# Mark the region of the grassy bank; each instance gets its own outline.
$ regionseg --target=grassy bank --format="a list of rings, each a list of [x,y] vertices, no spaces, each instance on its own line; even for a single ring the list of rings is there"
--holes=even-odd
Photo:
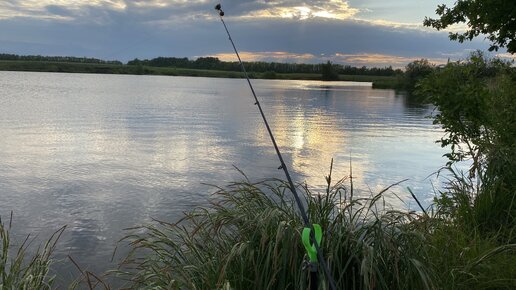
[[[466,180],[456,179],[426,213],[391,208],[385,204],[384,197],[393,191],[390,187],[367,198],[355,198],[351,182],[344,180],[329,185],[323,192],[314,192],[305,185],[298,185],[312,222],[322,225],[324,233],[321,247],[338,289],[515,289],[516,282],[516,246],[513,242],[516,228],[506,228],[497,233],[485,233],[478,225],[466,224],[470,214],[465,208],[472,208],[468,200],[461,197],[470,194]],[[197,208],[185,214],[184,218],[173,223],[160,221],[134,228],[122,243],[131,245],[132,251],[120,264],[120,268],[104,276],[86,272],[70,287],[78,289],[108,289],[107,281],[116,279],[128,289],[308,289],[309,272],[303,269],[306,252],[301,243],[302,222],[286,182],[275,180],[252,183],[247,179],[218,189],[212,197],[209,205]],[[0,285],[12,289],[26,286],[32,289],[52,289],[54,279],[48,275],[51,264],[51,256],[61,230],[33,257],[25,257],[26,243],[14,248],[9,239],[9,227],[0,224],[0,236],[3,241],[0,253]],[[329,289],[323,273],[320,269],[319,289]]]
[[[311,221],[322,226],[325,233],[322,243],[322,250],[339,289],[514,289],[516,285],[516,244],[511,244],[500,234],[484,235],[473,227],[463,227],[462,220],[465,216],[449,216],[450,205],[438,201],[428,215],[421,212],[402,211],[385,206],[384,195],[389,194],[387,189],[368,198],[353,198],[353,190],[342,181],[328,187],[327,192],[312,192],[305,186],[300,185]],[[300,235],[303,225],[286,184],[280,181],[252,183],[245,181],[232,184],[216,192],[211,205],[194,210],[178,223],[157,222],[137,229],[138,234],[129,236],[133,249],[132,255],[122,263],[125,277],[133,288],[190,289],[307,289],[309,272],[302,269],[305,254]],[[318,289],[328,289],[327,281],[322,279]],[[451,196],[459,196],[461,192],[447,192]],[[320,269],[320,278],[325,276]]]
[[[47,72],[82,73],[111,74],[155,75],[183,76],[202,77],[233,78],[243,78],[242,72],[230,71],[194,69],[166,67],[139,66],[135,65],[111,64],[75,63],[37,61],[22,61],[0,60],[0,71],[24,71]],[[396,76],[377,76],[355,75],[339,75],[339,81],[371,82],[375,88],[397,88],[398,81]],[[321,80],[321,74],[297,73],[281,73],[267,72],[263,73],[249,72],[250,77],[256,79],[274,79],[297,80]]]
[[[129,284],[136,288],[168,287],[175,289],[307,289],[309,272],[303,269],[305,251],[302,245],[300,233],[304,226],[286,184],[280,181],[253,183],[245,181],[232,184],[216,192],[211,206],[197,209],[187,214],[184,220],[179,224],[158,223],[137,229],[146,233],[131,236],[134,257],[146,256],[143,260],[128,258],[123,264]],[[350,190],[339,182],[320,195],[300,186],[312,222],[320,224],[326,233],[321,246],[335,280],[338,289],[432,289],[432,269],[425,267],[426,257],[420,247],[424,242],[424,236],[415,234],[420,225],[417,214],[392,211],[382,206],[382,192],[370,199],[354,199]],[[328,289],[326,280],[320,279],[319,289]],[[320,277],[325,277],[320,270]]]

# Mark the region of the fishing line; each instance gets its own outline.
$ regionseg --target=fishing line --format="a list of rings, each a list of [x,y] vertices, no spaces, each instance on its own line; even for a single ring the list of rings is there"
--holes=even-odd
[[[316,242],[314,226],[310,224],[308,216],[294,185],[287,167],[284,161],[271,129],[256,94],[240,56],[231,36],[223,17],[225,13],[221,10],[221,4],[219,4],[214,7],[219,13],[220,20],[223,24],[243,72],[251,91],[264,123],[274,147],[278,158],[281,164],[278,169],[282,169],[287,179],[291,191],[294,197],[301,214],[305,227],[310,229],[310,239],[312,243],[316,248],[318,261],[321,265],[332,290],[336,290],[335,283],[326,263],[323,256],[318,243]]]

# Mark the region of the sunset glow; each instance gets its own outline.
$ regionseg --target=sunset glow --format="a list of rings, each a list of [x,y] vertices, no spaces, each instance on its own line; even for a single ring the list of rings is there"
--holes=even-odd
[[[478,48],[485,44],[461,44],[449,42],[447,31],[438,32],[421,25],[425,16],[432,16],[435,10],[434,4],[408,1],[317,0],[313,1],[279,0],[270,1],[258,0],[221,2],[225,12],[225,16],[245,60],[303,63],[317,63],[330,61],[346,65],[403,67],[411,60],[425,58],[438,63],[465,58],[473,47]],[[0,2],[0,39],[5,53],[83,56],[113,59],[124,61],[162,56],[186,57],[215,56],[222,60],[235,60],[231,48],[219,39],[225,36],[217,23],[219,18],[213,9],[213,1],[200,0],[10,0]],[[464,28],[456,26],[449,31],[459,31]]]
[[[371,54],[365,53],[357,54],[337,53],[330,55],[299,54],[286,52],[249,52],[245,51],[240,53],[241,58],[245,61],[287,62],[300,63],[322,63],[329,60],[335,63],[339,63],[357,66],[377,66],[381,67],[386,66],[392,66],[396,68],[402,68],[408,63],[416,59],[425,58],[422,56],[416,56],[418,55],[408,57],[383,54]],[[234,53],[229,52],[210,55],[210,56],[216,57],[223,61],[237,61],[236,57]],[[430,61],[437,64],[442,64],[447,62],[447,57],[441,58],[431,58]]]

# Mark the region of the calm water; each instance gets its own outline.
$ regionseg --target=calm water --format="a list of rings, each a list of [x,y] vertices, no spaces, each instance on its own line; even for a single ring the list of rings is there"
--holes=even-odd
[[[274,151],[245,82],[238,79],[221,79],[174,77],[0,72],[0,215],[5,218],[13,209],[15,233],[19,238],[28,233],[39,233],[42,238],[63,225],[69,225],[60,243],[60,258],[70,253],[85,268],[100,271],[106,268],[117,240],[124,234],[123,228],[147,222],[152,218],[175,220],[184,210],[203,203],[214,190],[202,183],[221,185],[241,177],[232,165],[241,169],[254,180],[270,177],[282,177]],[[348,83],[326,83],[307,81],[273,81],[255,80],[254,84],[286,160],[297,181],[305,181],[314,188],[323,186],[331,158],[335,159],[334,178],[348,176],[350,156],[357,189],[361,187],[363,195],[375,192],[402,179],[411,178],[404,186],[392,189],[406,202],[404,206],[392,193],[392,200],[402,206],[415,207],[404,188],[410,185],[419,197],[428,203],[433,198],[432,185],[434,178],[425,179],[444,164],[443,150],[433,142],[441,137],[443,133],[427,118],[432,108],[408,105],[403,96],[391,90],[372,90],[370,84]],[[77,275],[73,269],[65,265],[58,269],[63,275]]]

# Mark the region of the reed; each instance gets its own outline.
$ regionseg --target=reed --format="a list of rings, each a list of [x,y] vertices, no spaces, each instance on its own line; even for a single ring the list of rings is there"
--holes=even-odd
[[[506,228],[503,232],[488,234],[482,231],[482,227],[474,224],[475,206],[475,181],[455,172],[432,206],[424,212],[396,210],[387,205],[384,198],[392,186],[367,198],[357,198],[350,180],[341,180],[332,185],[331,175],[326,178],[328,185],[323,191],[312,190],[305,184],[298,185],[312,222],[320,224],[325,231],[321,247],[339,289],[516,289],[516,244],[512,243],[515,229]],[[125,280],[132,289],[307,289],[309,273],[303,269],[303,262],[306,258],[300,235],[303,224],[285,180],[270,180],[254,183],[245,178],[242,182],[231,183],[215,192],[209,205],[191,210],[177,224],[160,221],[131,229],[132,233],[125,238],[133,249],[116,273]],[[321,280],[318,289],[329,289],[326,281]]]
[[[516,246],[513,242],[515,229],[506,228],[498,233],[484,232],[482,226],[475,224],[475,182],[463,175],[455,174],[426,213],[393,209],[384,200],[392,186],[366,198],[360,198],[353,192],[352,179],[332,183],[331,175],[326,178],[328,185],[325,189],[315,190],[304,184],[297,185],[307,209],[311,221],[322,226],[324,235],[321,247],[339,290],[341,289],[516,289]],[[246,177],[241,181],[217,188],[208,205],[196,208],[186,213],[182,219],[174,223],[159,221],[129,229],[130,233],[122,240],[130,244],[131,250],[118,269],[99,275],[81,270],[77,261],[69,260],[79,269],[80,275],[68,289],[111,289],[110,281],[129,289],[307,289],[309,272],[304,270],[305,252],[301,242],[303,224],[286,182],[274,179],[253,183]],[[10,239],[11,221],[7,226],[0,221],[0,235],[2,242],[0,254],[0,289],[55,289],[54,277],[48,274],[53,262],[51,258],[64,227],[60,229],[37,251],[29,250],[32,240],[29,236],[17,247]],[[327,282],[320,278],[318,289],[329,289]]]
[[[269,180],[255,183],[246,180],[230,184],[216,191],[209,206],[197,208],[185,214],[184,218],[176,223],[159,222],[131,229],[133,233],[125,238],[131,242],[132,251],[117,273],[129,281],[133,288],[146,289],[251,289],[306,289],[309,272],[302,270],[305,252],[302,246],[300,234],[303,224],[286,183],[280,180]],[[396,211],[387,207],[383,199],[384,190],[373,197],[354,199],[342,180],[320,192],[314,192],[305,185],[298,186],[306,204],[311,221],[320,224],[326,232],[321,246],[339,289],[434,289],[431,269],[427,267],[428,263],[423,245],[425,237],[417,231],[421,225],[416,221],[420,218],[417,213]],[[319,289],[328,289],[327,282],[321,279]]]
[[[28,235],[18,247],[11,241],[10,232],[12,228],[12,212],[10,218],[8,225],[4,224],[0,218],[0,289],[53,289],[54,277],[49,275],[49,270],[52,263],[51,257],[56,247],[57,242],[65,229],[64,226],[57,231],[47,240],[43,246],[34,251],[30,250],[33,239]],[[34,253],[29,255],[29,252]]]
[[[447,186],[435,200],[432,215],[426,235],[429,263],[429,267],[436,269],[434,278],[441,289],[516,289],[516,237],[516,227],[506,224],[504,220],[499,220],[499,230],[495,232],[485,227],[477,215],[493,209],[492,205],[488,209],[484,208],[484,204],[478,201],[483,192],[475,180],[451,168],[447,168],[453,177],[447,182]]]

